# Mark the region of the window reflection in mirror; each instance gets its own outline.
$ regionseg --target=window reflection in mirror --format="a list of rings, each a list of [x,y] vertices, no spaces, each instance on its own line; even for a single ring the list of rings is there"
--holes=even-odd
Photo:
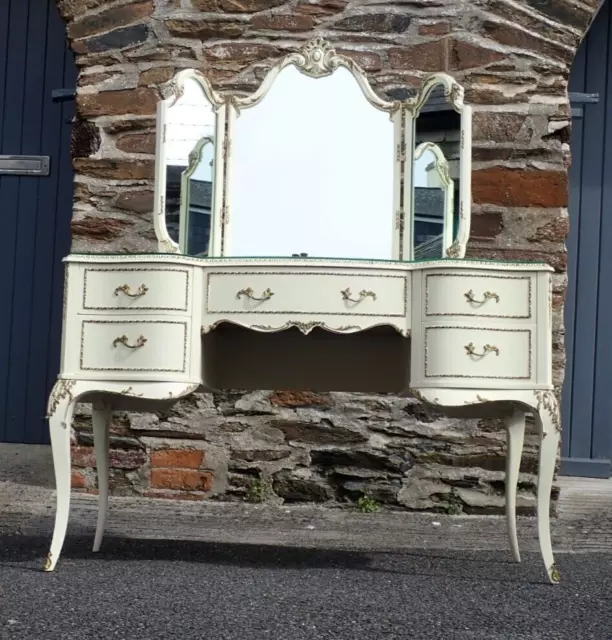
[[[212,194],[214,142],[211,137],[206,136],[197,142],[189,157],[189,165],[182,174],[181,181],[180,234],[179,245],[182,254],[205,257],[209,252],[212,206]]]
[[[446,251],[456,237],[459,219],[459,168],[461,117],[446,100],[443,87],[440,85],[434,88],[415,121],[414,162],[413,184],[414,192],[414,259],[420,259],[445,257]],[[437,155],[442,160],[433,163]]]
[[[183,247],[180,236],[186,236],[180,232],[181,204],[181,188],[183,177],[189,166],[189,157],[200,140],[207,137],[213,142],[215,131],[215,112],[196,79],[188,78],[184,80],[183,93],[167,111],[165,134],[166,146],[166,184],[165,203],[166,223],[169,235],[176,242],[180,244],[182,253],[188,252],[188,246]],[[199,251],[207,250],[202,243],[202,235],[197,213],[190,222],[197,230],[198,236],[194,241]],[[196,197],[199,206],[210,210],[210,203],[206,204],[202,188]],[[210,230],[210,213],[207,214],[206,223]],[[213,144],[209,144],[207,153],[212,154]],[[201,175],[201,167],[196,175]],[[212,181],[212,173],[207,180]],[[194,180],[199,180],[193,173]]]
[[[231,239],[228,256],[288,256],[305,253],[312,257],[391,259],[393,247],[394,183],[394,125],[388,112],[376,108],[368,102],[354,77],[347,69],[339,68],[331,76],[314,79],[303,74],[292,65],[282,70],[261,102],[252,108],[241,109],[235,123],[230,160],[233,176]]]

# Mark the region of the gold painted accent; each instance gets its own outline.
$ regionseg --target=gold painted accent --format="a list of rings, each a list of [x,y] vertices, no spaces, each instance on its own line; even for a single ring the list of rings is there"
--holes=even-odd
[[[343,332],[359,330],[362,328],[355,325],[345,325],[338,327],[329,327],[326,323],[319,321],[302,322],[300,321],[290,321],[279,327],[275,327],[270,325],[251,325],[251,328],[259,331],[270,332],[278,332],[286,330],[290,328],[296,328],[305,335],[307,335],[315,328],[321,328],[333,332]]]
[[[474,378],[504,380],[529,380],[532,376],[532,329],[501,328],[451,325],[442,325],[438,326],[425,327],[424,344],[425,357],[424,362],[424,372],[425,378],[446,378],[465,379]],[[528,349],[529,355],[527,376],[499,376],[460,374],[428,374],[428,336],[429,332],[439,330],[457,330],[464,329],[480,331],[485,330],[489,332],[522,333],[527,333],[528,337]]]
[[[498,348],[493,345],[485,344],[483,348],[483,353],[476,353],[475,349],[475,345],[471,342],[463,347],[467,350],[467,355],[478,357],[485,357],[488,353],[493,352],[499,357],[500,352]]]
[[[495,299],[497,304],[501,301],[499,295],[494,292],[489,291],[485,291],[483,295],[483,299],[479,300],[475,299],[473,291],[469,290],[468,292],[464,294],[468,302],[481,305],[484,304],[491,299]]]
[[[236,296],[239,300],[243,295],[250,299],[254,301],[265,301],[271,298],[274,294],[270,288],[265,289],[260,297],[254,296],[254,291],[250,286],[248,288],[238,291]]]
[[[458,258],[460,255],[461,250],[461,246],[458,240],[455,240],[451,246],[446,250],[446,256],[449,258]]]
[[[143,395],[142,393],[140,394],[135,393],[132,386],[129,386],[129,387],[125,389],[120,391],[120,394],[124,395],[128,395],[136,397],[142,397]]]
[[[67,398],[72,402],[74,399],[72,390],[76,383],[76,380],[64,379],[58,379],[51,392],[48,402],[47,414],[46,418],[51,418],[54,414],[61,401]]]
[[[143,296],[147,293],[149,289],[145,284],[141,284],[137,291],[133,293],[130,292],[130,286],[127,284],[123,284],[115,289],[114,294],[116,296],[118,296],[120,292],[124,293],[127,297],[135,298]]]
[[[543,410],[547,411],[556,430],[560,433],[562,430],[560,413],[558,400],[554,392],[550,390],[539,390],[534,392],[537,400],[537,410],[539,413]]]
[[[349,301],[355,303],[359,303],[367,297],[371,297],[375,301],[377,298],[376,294],[372,291],[364,290],[360,291],[359,295],[359,299],[355,300],[356,299],[351,298],[351,294],[350,287],[346,289],[341,291],[342,299],[345,301]]]
[[[130,349],[137,349],[142,347],[146,344],[147,340],[144,336],[140,335],[134,345],[130,345],[128,342],[128,338],[125,334],[116,338],[113,342],[113,347],[117,347],[118,344],[122,344],[126,347]]]
[[[86,301],[88,286],[88,274],[91,273],[142,273],[146,275],[154,274],[179,273],[185,275],[185,302],[184,307],[170,307],[166,306],[160,307],[147,306],[139,305],[136,310],[141,311],[188,311],[190,291],[190,273],[189,269],[168,268],[160,268],[156,267],[150,268],[132,267],[116,268],[109,268],[105,267],[100,269],[85,268],[84,273],[84,282],[82,300],[82,307],[86,310],[118,310],[117,306],[97,306],[87,305]],[[172,249],[171,253],[175,252]]]
[[[46,557],[43,567],[43,571],[47,572],[51,571],[52,561],[52,556],[51,552],[49,552]]]
[[[561,581],[560,573],[555,563],[553,563],[550,568],[550,577],[551,581],[555,584],[557,584]]]

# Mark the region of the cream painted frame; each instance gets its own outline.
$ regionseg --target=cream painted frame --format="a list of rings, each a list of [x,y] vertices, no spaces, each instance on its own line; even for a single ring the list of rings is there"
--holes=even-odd
[[[189,203],[189,199],[187,196],[189,192],[189,182],[199,163],[201,161],[203,152],[207,145],[214,145],[214,139],[210,136],[205,136],[200,138],[189,155],[187,168],[181,175],[180,198],[179,246],[179,253],[187,254]],[[209,247],[209,253],[212,243],[212,216],[214,204],[214,192],[213,194],[213,203],[211,203],[211,235]],[[214,174],[215,168],[213,159],[212,178],[214,190]]]
[[[226,137],[226,103],[212,87],[203,74],[193,69],[182,69],[170,81],[161,87],[162,100],[157,104],[154,204],[153,214],[154,228],[160,253],[180,253],[179,244],[172,240],[167,230],[165,205],[166,191],[166,159],[167,155],[166,134],[168,111],[183,94],[185,81],[194,80],[200,87],[204,96],[210,103],[215,114],[213,189],[213,199],[211,213],[211,224],[210,255],[214,255],[215,238],[221,231],[221,209],[223,197]],[[180,201],[182,210],[184,197],[181,189]]]
[[[450,176],[448,162],[442,150],[436,143],[430,142],[423,142],[414,151],[414,161],[418,160],[426,151],[430,151],[434,154],[435,160],[435,168],[444,186],[445,195],[444,204],[443,229],[443,249],[445,256],[447,251],[453,243],[453,220],[454,198],[454,182]]]
[[[425,78],[417,95],[409,104],[407,115],[406,129],[410,132],[406,139],[414,140],[416,119],[429,98],[432,91],[439,85],[443,86],[446,99],[454,110],[461,115],[459,174],[460,189],[459,204],[459,223],[456,238],[446,250],[446,258],[464,258],[470,234],[471,218],[472,131],[472,108],[464,103],[464,88],[450,76],[444,73],[430,74]],[[408,229],[404,227],[402,241],[406,260],[414,260],[414,248],[412,240],[413,215]],[[414,212],[414,197],[412,185],[412,171],[405,172],[404,187],[411,195],[408,211]],[[413,143],[406,148],[406,157],[409,162],[408,166],[413,167],[414,153]]]
[[[231,155],[235,123],[241,110],[254,107],[263,100],[281,71],[292,64],[300,72],[312,78],[320,78],[332,75],[338,68],[345,68],[353,75],[367,101],[377,109],[388,112],[394,125],[394,142],[388,152],[394,156],[394,184],[393,209],[389,214],[390,223],[393,227],[393,236],[392,259],[401,261],[403,254],[400,230],[405,227],[405,213],[410,202],[410,195],[403,187],[403,177],[405,166],[405,149],[410,145],[405,139],[406,130],[405,123],[406,101],[385,101],[372,90],[364,70],[349,57],[338,54],[325,39],[317,37],[305,44],[298,52],[289,54],[284,57],[270,69],[258,89],[249,96],[229,96],[227,102],[227,154]],[[228,170],[225,177],[225,197],[221,241],[218,256],[231,256],[232,229],[231,224],[231,195],[233,186],[232,172]]]

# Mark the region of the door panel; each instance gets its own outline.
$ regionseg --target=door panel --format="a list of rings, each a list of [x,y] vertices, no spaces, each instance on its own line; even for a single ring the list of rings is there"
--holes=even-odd
[[[569,475],[609,477],[612,452],[612,298],[609,293],[612,270],[612,120],[609,115],[612,104],[612,50],[609,46],[612,18],[609,0],[601,8],[587,36],[579,48],[572,67],[569,90],[572,104],[572,120],[569,216],[570,228],[567,244],[568,254],[568,288],[565,306],[565,332],[567,360],[562,409],[563,416],[562,473]]]
[[[74,114],[74,102],[54,102],[50,94],[54,89],[76,86],[76,69],[72,53],[68,50],[64,24],[57,11],[54,0],[5,0],[0,8],[0,155],[42,155],[51,157],[49,176],[0,176],[0,219],[2,223],[2,248],[0,252],[0,442],[48,443],[47,425],[44,419],[47,396],[59,371],[63,278],[62,259],[70,250],[70,222],[72,211],[72,173],[70,153],[70,122]]]

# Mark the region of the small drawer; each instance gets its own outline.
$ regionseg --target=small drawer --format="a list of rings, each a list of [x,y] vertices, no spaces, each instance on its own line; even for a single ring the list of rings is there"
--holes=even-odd
[[[81,332],[79,362],[79,370],[92,372],[113,371],[186,373],[188,369],[189,322],[185,321],[157,320],[100,320],[89,319],[81,321]]]
[[[471,378],[507,380],[531,380],[533,376],[533,327],[525,328],[508,328],[449,326],[432,326],[424,327],[424,378]]]
[[[149,312],[170,311],[188,313],[190,305],[190,270],[186,268],[93,268],[86,267],[83,272],[82,310],[87,313],[98,311],[120,311]]]
[[[359,275],[318,272],[311,273],[303,272],[271,272],[209,273],[205,314],[321,314],[356,316],[404,317],[408,314],[408,277],[404,275],[380,274]]]
[[[424,319],[440,316],[472,316],[494,318],[532,321],[532,294],[535,284],[531,274],[478,274],[441,272],[426,274],[424,286]]]

